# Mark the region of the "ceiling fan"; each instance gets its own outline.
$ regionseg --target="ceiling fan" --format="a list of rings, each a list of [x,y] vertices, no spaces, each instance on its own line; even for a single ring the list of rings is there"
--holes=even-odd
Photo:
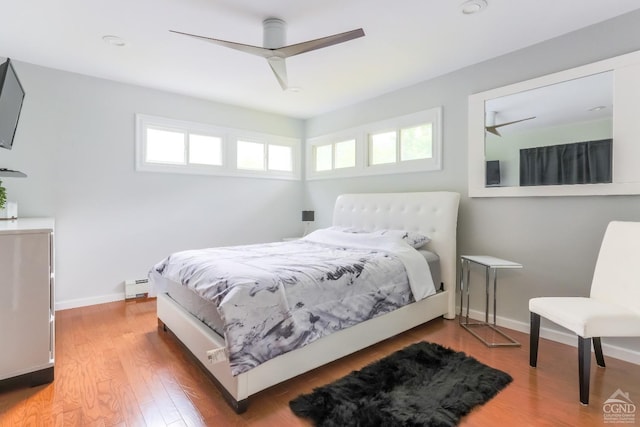
[[[499,124],[495,124],[491,125],[487,124],[485,127],[486,131],[500,137],[501,135],[498,130],[497,128],[517,123],[529,120],[534,119],[537,117],[535,116],[534,116],[522,119],[503,123]],[[495,112],[493,112],[493,115],[495,119]]]
[[[292,56],[330,46],[364,36],[365,34],[362,28],[291,45],[286,45],[286,22],[277,18],[268,18],[263,21],[263,47],[255,46],[207,37],[171,30],[171,32],[184,35],[258,56],[264,57],[267,61],[283,90],[288,89],[288,83],[285,59]]]

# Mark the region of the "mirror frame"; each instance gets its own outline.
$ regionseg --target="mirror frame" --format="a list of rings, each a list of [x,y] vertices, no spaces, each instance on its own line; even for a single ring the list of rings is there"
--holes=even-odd
[[[470,197],[508,197],[610,195],[640,194],[640,111],[640,50],[631,53],[494,89],[469,96],[468,123],[468,189]],[[611,70],[614,74],[613,101],[613,183],[536,186],[485,187],[485,102],[489,100]]]

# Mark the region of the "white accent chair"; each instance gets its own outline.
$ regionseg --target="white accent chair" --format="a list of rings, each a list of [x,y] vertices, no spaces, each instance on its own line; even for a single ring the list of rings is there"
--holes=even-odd
[[[640,337],[640,276],[638,272],[638,264],[640,260],[640,222],[628,222],[612,221],[607,227],[596,263],[591,286],[590,297],[542,297],[529,299],[529,308],[531,317],[530,336],[530,366],[536,368],[537,361],[540,321],[541,316],[578,334],[578,354],[580,402],[586,406],[589,401],[589,392],[591,349],[592,339],[597,365],[605,367],[600,337]]]

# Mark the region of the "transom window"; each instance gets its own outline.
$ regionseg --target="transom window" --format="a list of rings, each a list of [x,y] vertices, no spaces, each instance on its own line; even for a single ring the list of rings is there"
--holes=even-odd
[[[369,135],[369,165],[376,165],[431,158],[433,154],[433,123],[420,124],[421,125],[404,128],[398,130],[376,133]]]
[[[265,144],[240,140],[237,143],[237,165],[238,169],[253,170],[265,170],[265,157],[264,153],[265,149]]]
[[[268,144],[267,147],[268,150],[267,165],[268,170],[291,172],[293,167],[293,152],[292,147],[288,146],[272,144]]]
[[[181,165],[191,164],[212,165],[222,166],[222,138],[215,136],[192,134],[188,132],[172,129],[155,128],[150,126],[146,128],[145,140],[146,144],[144,154],[144,161],[147,163]]]
[[[220,175],[269,177],[289,179],[300,179],[299,154],[299,140],[290,138],[218,127],[197,123],[181,121],[138,114],[136,118],[136,169],[142,171],[208,174]]]
[[[338,169],[355,167],[356,163],[356,143],[355,139],[334,143],[334,150],[335,154],[334,159],[334,168]]]
[[[329,171],[335,169],[351,168],[356,166],[356,143],[355,139],[343,141],[330,144],[320,145],[314,146],[315,171]]]
[[[374,165],[390,163],[393,163],[397,161],[396,139],[396,131],[388,132],[373,134],[369,136],[369,164]]]
[[[189,163],[193,164],[210,165],[215,165],[219,166],[223,165],[222,146],[223,141],[222,137],[205,135],[191,134],[189,136]]]
[[[257,142],[237,140],[237,168],[248,170],[266,170],[290,172],[293,170],[293,152],[292,147],[283,145],[273,144],[268,144]]]
[[[441,169],[441,153],[442,149],[441,126],[442,109],[438,107],[409,115],[364,125],[359,127],[342,131],[338,133],[312,138],[307,141],[307,179],[313,179],[380,174],[438,170]]]
[[[401,129],[400,134],[400,161],[406,161],[433,158],[433,123],[428,123],[417,126]]]

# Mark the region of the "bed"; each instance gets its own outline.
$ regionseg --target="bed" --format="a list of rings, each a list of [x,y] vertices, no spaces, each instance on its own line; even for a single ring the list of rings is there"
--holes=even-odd
[[[279,250],[298,250],[314,244],[326,244],[324,240],[336,234],[333,230],[371,232],[378,230],[400,230],[419,233],[429,237],[430,241],[420,248],[422,263],[433,262],[427,254],[435,253],[439,262],[437,274],[428,276],[437,278],[431,292],[426,284],[418,284],[422,276],[409,280],[413,294],[424,288],[424,295],[400,307],[355,324],[346,326],[330,334],[320,335],[302,346],[272,355],[266,360],[249,365],[240,363],[229,354],[233,344],[232,335],[225,333],[230,343],[219,333],[215,332],[215,320],[203,322],[204,311],[216,312],[199,297],[189,297],[181,283],[165,283],[178,281],[161,279],[155,274],[150,274],[152,284],[157,291],[157,315],[159,323],[165,331],[170,330],[218,385],[224,397],[239,414],[246,410],[250,396],[267,388],[441,316],[452,320],[455,316],[456,250],[456,235],[459,194],[451,192],[425,192],[421,193],[393,193],[345,194],[338,197],[334,206],[332,230],[322,230],[293,245],[270,245]],[[418,251],[409,248],[405,253],[415,262]],[[229,322],[233,312],[223,312],[223,317]],[[412,270],[408,266],[405,276],[411,276]],[[190,298],[194,300],[190,305],[186,301]],[[403,259],[404,266],[411,265]]]

